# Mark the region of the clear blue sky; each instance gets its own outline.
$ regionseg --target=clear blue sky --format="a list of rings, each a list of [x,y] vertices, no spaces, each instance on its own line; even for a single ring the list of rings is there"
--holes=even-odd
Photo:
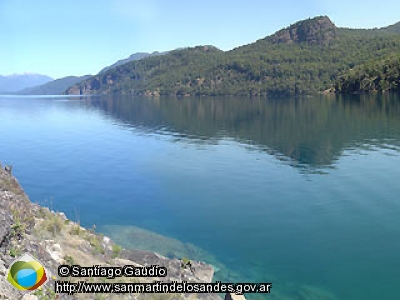
[[[361,0],[288,0],[284,1],[256,0],[203,0],[199,1],[175,0],[0,0],[0,75],[6,75],[14,73],[32,72],[44,74],[57,78],[69,75],[95,74],[104,67],[135,52],[165,51],[180,47],[210,44],[226,50],[255,41],[268,35],[299,20],[320,15],[328,15],[335,24],[341,27],[364,28],[383,27],[400,21],[400,0],[379,1]]]

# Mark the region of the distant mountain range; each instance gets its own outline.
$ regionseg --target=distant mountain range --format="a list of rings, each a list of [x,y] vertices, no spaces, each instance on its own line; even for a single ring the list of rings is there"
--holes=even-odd
[[[57,95],[61,94],[74,85],[91,77],[91,75],[79,76],[69,76],[54,80],[47,76],[32,74],[26,74],[22,75],[0,76],[0,93],[2,91],[7,94],[30,95]],[[125,59],[120,60],[113,64],[105,68],[98,73],[100,74],[108,70],[132,61],[139,60],[148,57],[164,54],[168,52],[155,52],[151,53],[136,53]],[[5,78],[3,85],[1,80],[3,76]],[[37,80],[43,78],[45,80]],[[5,87],[1,90],[1,86]],[[17,82],[21,83],[18,86]],[[27,80],[31,78],[31,81]]]
[[[372,62],[377,61],[381,62],[390,61],[394,53],[400,53],[400,22],[384,28],[367,30],[359,29],[338,28],[326,15],[311,19],[303,20],[255,42],[224,52],[212,46],[201,46],[171,51],[165,54],[147,57],[111,67],[69,88],[65,94],[124,94],[147,95],[233,95],[305,94],[326,91],[351,91],[341,87],[349,86],[344,80],[353,80],[355,76],[345,76],[354,69],[362,70]],[[376,74],[371,78],[377,82],[383,80],[382,84],[358,84],[367,90],[372,89],[390,90],[399,89],[400,78],[396,74],[400,73],[397,63],[389,72],[394,76]]]
[[[69,76],[51,81],[44,84],[32,87],[26,88],[15,93],[17,94],[22,95],[57,95],[62,94],[65,90],[74,85],[82,81],[91,77],[91,75],[81,76],[82,77],[74,76]]]
[[[0,75],[0,93],[13,93],[26,88],[44,84],[53,80],[51,77],[43,75],[37,74],[26,73],[24,74],[16,74],[5,76]]]

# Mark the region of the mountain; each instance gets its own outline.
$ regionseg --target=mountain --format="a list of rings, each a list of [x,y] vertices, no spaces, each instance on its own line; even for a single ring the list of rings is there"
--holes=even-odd
[[[48,82],[44,84],[39,85],[27,88],[16,92],[16,94],[23,95],[57,95],[61,94],[66,90],[72,86],[91,77],[90,75],[80,76],[82,77],[74,76],[69,76]],[[112,65],[106,67],[99,72],[99,74],[106,72],[108,70],[132,61],[139,60],[148,57],[166,54],[168,52],[154,52],[152,53],[137,53],[133,54],[127,58],[118,61]]]
[[[368,91],[400,91],[400,57],[399,53],[394,55],[391,55],[383,59],[371,61],[356,67],[341,75],[335,85],[335,91],[343,93],[354,93]]]
[[[24,95],[57,95],[62,94],[65,90],[74,85],[82,81],[91,77],[90,75],[89,75],[79,77],[77,76],[69,76],[51,81],[44,84],[24,89],[17,92],[15,94]]]
[[[323,17],[317,17],[313,19],[304,20],[299,22],[294,25],[279,31],[267,39],[269,39],[272,43],[283,43],[288,44],[301,43],[314,44],[319,45],[328,43],[337,36],[337,32],[336,27],[328,17],[321,16]]]
[[[128,58],[120,60],[113,64],[109,66],[102,69],[99,73],[102,73],[108,70],[118,66],[132,61],[139,60],[144,58],[153,56],[166,54],[168,52],[160,52],[154,51],[156,52],[148,53],[142,52],[131,54]]]
[[[384,28],[381,28],[384,30],[389,32],[400,33],[400,22],[397,22],[397,23]]]
[[[224,52],[212,46],[204,46],[175,50],[161,56],[154,56],[126,63],[94,76],[67,90],[65,94],[111,94],[160,95],[232,95],[305,94],[334,89],[337,80],[346,72],[369,61],[380,60],[400,51],[400,35],[390,27],[372,30],[339,28],[325,15],[315,18],[301,21],[253,43]]]
[[[30,73],[26,73],[24,74],[16,74],[5,76],[0,75],[0,93],[12,93],[26,88],[44,84],[48,82],[53,80],[51,77],[43,75]]]
[[[172,51],[165,55],[149,57],[141,60],[131,62],[118,66],[107,71],[94,76],[67,90],[66,94],[89,94],[104,88],[108,86],[113,87],[113,93],[117,90],[122,93],[129,92],[131,88],[130,84],[133,83],[139,84],[144,91],[146,82],[143,79],[144,73],[148,72],[157,73],[156,69],[161,68],[163,71],[158,73],[164,78],[155,78],[161,83],[165,81],[164,85],[167,87],[171,82],[177,79],[177,74],[180,73],[179,68],[181,67],[185,69],[195,65],[202,61],[206,62],[212,59],[215,63],[218,61],[214,54],[224,52],[212,46],[198,46],[200,47],[181,49]],[[169,73],[170,67],[175,69],[174,75]],[[138,64],[137,72],[132,72],[136,68],[134,64]]]

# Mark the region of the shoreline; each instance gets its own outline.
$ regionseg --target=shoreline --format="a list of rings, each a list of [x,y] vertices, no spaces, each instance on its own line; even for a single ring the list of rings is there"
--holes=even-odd
[[[203,262],[190,261],[196,271],[194,272],[181,267],[181,260],[177,258],[170,259],[155,252],[143,250],[125,249],[115,243],[108,237],[82,227],[77,223],[67,219],[63,212],[55,212],[31,202],[16,179],[11,174],[11,170],[7,171],[0,167],[0,298],[11,299],[27,299],[23,294],[11,287],[5,278],[8,269],[14,260],[25,253],[29,253],[41,261],[52,276],[41,291],[37,290],[30,299],[56,299],[53,290],[54,282],[61,279],[57,276],[58,266],[62,264],[72,265],[77,264],[84,266],[100,265],[105,266],[122,266],[126,265],[143,266],[157,265],[166,267],[168,271],[167,277],[159,278],[139,278],[140,282],[151,282],[155,280],[169,281],[212,282],[214,274],[213,267]],[[174,299],[200,299],[221,300],[217,294],[176,294]],[[62,294],[62,299],[92,299],[91,294],[84,294],[66,295]],[[170,299],[170,295],[159,294],[155,299]],[[111,299],[116,298],[121,299],[121,295],[110,295],[106,298]],[[143,294],[134,294],[134,299],[143,299]],[[96,278],[90,278],[90,281],[96,282]],[[125,298],[132,299],[128,293]],[[151,295],[145,299],[153,299]]]

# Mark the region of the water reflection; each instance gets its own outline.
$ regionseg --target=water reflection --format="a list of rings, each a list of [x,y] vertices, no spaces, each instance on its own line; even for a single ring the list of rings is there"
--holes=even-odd
[[[201,143],[216,143],[223,138],[232,139],[268,152],[298,168],[312,170],[332,168],[345,150],[351,150],[375,148],[392,149],[398,152],[400,145],[400,101],[398,95],[392,94],[380,95],[376,94],[346,97],[341,96],[328,98],[323,96],[312,98],[283,99],[203,98],[192,99],[188,98],[90,98],[86,103],[92,107],[99,108],[128,126],[132,126],[145,132],[167,134],[176,140]]]
[[[95,223],[100,231],[127,246],[156,250],[170,256],[185,256],[217,265],[220,269],[215,278],[230,282],[274,282],[273,294],[261,299],[390,299],[397,293],[400,261],[399,219],[400,211],[399,195],[400,101],[396,95],[348,98],[258,99],[218,98],[186,99],[95,98],[67,101],[63,99],[0,99],[0,159],[15,166],[15,173],[33,201],[41,203],[50,198],[52,206],[90,227]],[[302,171],[330,173],[326,176],[303,176]],[[275,156],[286,163],[277,162]]]

